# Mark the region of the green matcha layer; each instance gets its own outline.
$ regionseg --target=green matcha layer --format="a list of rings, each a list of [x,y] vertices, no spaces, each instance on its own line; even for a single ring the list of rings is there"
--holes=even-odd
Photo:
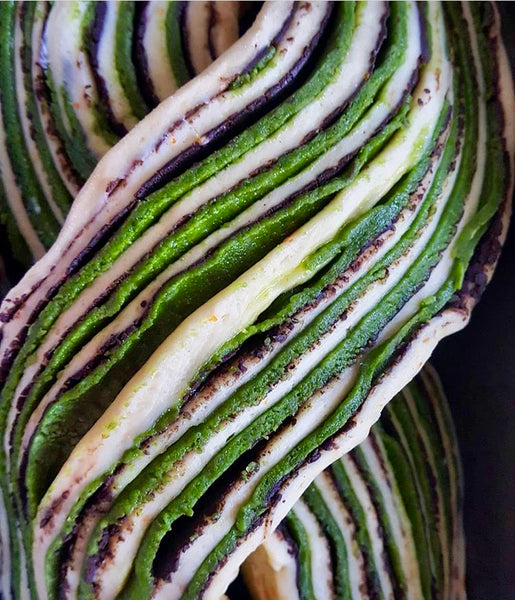
[[[436,373],[430,367],[426,369],[386,406],[379,422],[373,426],[367,439],[328,468],[316,478],[277,529],[244,563],[243,572],[247,586],[256,599],[333,598],[464,598],[464,540],[462,524],[462,484],[457,444],[449,408]]]
[[[276,527],[317,473],[363,440],[385,404],[416,374],[440,338],[464,326],[481,291],[476,284],[489,278],[504,234],[511,183],[511,86],[494,11],[483,6],[368,3],[265,3],[251,27],[215,63],[151,112],[102,159],[78,195],[56,243],[6,298],[0,309],[3,336],[0,342],[3,518],[1,533],[10,565],[2,573],[4,589],[41,598],[196,598],[222,595],[244,558]],[[302,522],[292,524],[300,541]]]

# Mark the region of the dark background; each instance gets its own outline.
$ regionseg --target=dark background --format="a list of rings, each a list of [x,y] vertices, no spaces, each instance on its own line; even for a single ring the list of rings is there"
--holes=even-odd
[[[464,514],[467,549],[467,588],[469,600],[515,600],[515,297],[515,228],[513,220],[505,248],[492,281],[474,312],[469,326],[461,332],[443,341],[434,353],[432,361],[439,372],[450,401],[461,449],[465,479],[465,493]],[[503,21],[503,29],[513,71],[515,66],[515,4],[504,2],[499,5]]]

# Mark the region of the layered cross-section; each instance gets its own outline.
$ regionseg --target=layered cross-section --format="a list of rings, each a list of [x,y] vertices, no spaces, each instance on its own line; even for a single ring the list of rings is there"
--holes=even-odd
[[[95,70],[66,75],[65,59],[48,46],[48,58],[60,97],[63,132],[94,154],[99,137],[90,124],[101,117],[131,129],[100,161],[78,194],[55,244],[6,297],[0,309],[1,445],[3,588],[15,597],[64,598],[217,598],[225,590],[245,558],[275,529],[316,475],[363,440],[389,400],[418,372],[439,339],[463,326],[492,271],[506,231],[513,172],[513,91],[494,9],[491,5],[265,2],[246,32],[200,73],[131,128],[130,121],[149,97],[133,95],[139,72],[117,67],[118,46],[108,60],[102,53],[101,25],[114,31],[130,7],[120,3],[102,7],[85,4],[71,15],[82,23],[88,14],[98,29]],[[117,79],[100,113],[94,102],[78,106],[72,120],[65,107],[85,81],[97,85],[115,71]],[[208,24],[212,9],[199,2],[198,14],[176,16]],[[207,48],[220,42],[215,32],[205,34]],[[205,47],[189,61],[207,60]]]

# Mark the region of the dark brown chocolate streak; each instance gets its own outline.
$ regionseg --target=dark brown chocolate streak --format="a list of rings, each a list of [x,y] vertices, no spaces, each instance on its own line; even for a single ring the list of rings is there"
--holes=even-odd
[[[297,568],[299,567],[298,556],[298,548],[290,534],[287,528],[283,522],[278,525],[277,530],[283,537],[288,546],[288,553],[296,559],[297,564]]]
[[[388,573],[394,594],[393,595],[394,598],[401,598],[403,591],[396,576],[391,562],[391,558],[387,546],[387,539],[386,532],[383,526],[381,516],[382,512],[380,503],[377,497],[375,490],[368,480],[366,474],[363,470],[360,460],[351,452],[346,455],[349,460],[353,463],[361,478],[365,485],[372,502],[377,518],[377,535],[384,540],[383,548],[381,555],[386,572]],[[374,532],[371,532],[371,537],[374,537]],[[380,455],[376,452],[378,459]],[[373,448],[376,450],[377,446]],[[386,471],[384,473],[386,478]]]
[[[503,39],[499,37],[499,33],[496,37],[495,22],[494,20],[485,30],[484,36],[491,50],[491,56],[496,57],[492,74],[492,79],[493,91],[488,100],[488,105],[494,104],[499,120],[500,128],[504,133],[506,124],[505,112],[500,100],[501,96],[501,83],[500,64],[498,59],[500,48],[500,41]],[[505,162],[507,166],[508,175],[513,177],[512,166],[504,135],[503,134],[502,139],[505,157]],[[492,27],[494,30],[494,34],[487,33]],[[515,73],[512,68],[509,73]],[[493,13],[491,17],[493,21],[494,19]]]
[[[91,496],[87,500],[76,520],[71,531],[65,537],[59,551],[60,558],[59,571],[61,576],[58,581],[57,586],[57,595],[59,600],[67,600],[68,583],[65,577],[74,553],[75,546],[80,536],[84,521],[87,520],[91,513],[104,514],[108,512],[112,502],[112,498],[106,490],[114,476],[112,475],[107,477],[105,481],[99,489]],[[49,508],[50,515],[54,513],[54,508]],[[48,519],[47,523],[52,522]]]
[[[295,540],[293,535],[287,522],[284,521],[280,524],[283,528],[283,534],[285,538],[294,550],[293,556],[295,561],[296,570],[295,571],[295,580],[299,591],[302,590],[301,579],[303,567],[307,567],[301,563],[299,553],[299,547]],[[310,569],[311,565],[306,565]],[[221,563],[218,568],[219,568],[223,565]],[[317,573],[318,577],[321,574]]]
[[[338,556],[336,544],[334,538],[326,528],[323,522],[320,521],[318,517],[313,511],[312,507],[304,497],[301,497],[313,518],[316,520],[318,525],[327,544],[329,552],[329,557],[330,561],[328,567],[326,575],[330,578],[330,585],[333,590],[335,590],[337,586],[337,579],[339,575],[336,569],[338,562]],[[277,530],[284,525],[282,521]],[[320,574],[316,572],[315,577],[318,577]],[[338,597],[335,593],[333,599]],[[297,562],[297,568],[299,568],[298,561]]]
[[[220,488],[222,492],[221,498],[228,493],[238,484],[239,477],[234,476],[243,471],[241,467],[243,463],[259,462],[260,453],[268,443],[268,437],[260,439],[252,449],[248,450],[233,463],[213,485]],[[161,541],[154,562],[154,576],[168,581],[173,573],[170,562],[177,563],[177,561],[170,561],[168,551],[175,547],[178,559],[181,550],[180,546],[175,546],[176,540],[175,532],[172,528]],[[285,483],[298,475],[298,467],[305,463],[314,462],[319,459],[320,451],[317,449],[309,455],[306,461],[302,461],[293,471],[276,481],[267,494],[266,503],[268,507],[275,507],[282,499],[281,489]],[[274,433],[274,437],[278,436],[292,424],[296,423],[296,413],[285,419]],[[255,523],[247,530],[246,536],[258,521],[259,523],[268,516],[266,511],[256,519]],[[209,493],[210,488],[201,498],[202,502],[209,502],[208,498],[214,497]],[[160,558],[164,554],[167,560]],[[226,556],[223,562],[228,559]],[[180,517],[185,519],[189,517]]]
[[[340,576],[336,570],[338,563],[338,554],[335,540],[323,523],[319,520],[317,516],[312,510],[312,508],[307,501],[303,498],[306,505],[317,522],[322,532],[328,546],[330,559],[327,575],[330,577],[331,586],[335,591],[337,588],[337,581]],[[337,596],[335,593],[334,597],[336,600]]]
[[[26,40],[24,35],[22,35],[22,43],[18,50],[20,68],[24,78],[30,74],[30,68],[28,69],[24,58],[27,50]],[[21,108],[20,106],[20,113],[25,113],[26,116],[30,123],[29,131],[31,139],[35,141],[35,131],[33,125],[34,116],[28,109],[26,105]],[[26,20],[27,7],[26,3],[21,3],[18,8],[19,18],[18,28],[23,32],[25,18]],[[26,88],[24,80],[23,87]]]
[[[213,61],[217,58],[216,50],[214,45],[213,36],[213,32],[215,28],[219,21],[219,16],[216,9],[216,3],[212,1],[209,5],[209,10],[208,33],[207,37],[208,43],[208,48],[210,56]]]
[[[196,73],[193,67],[190,52],[190,37],[187,24],[188,16],[188,12],[190,8],[190,3],[182,0],[178,2],[177,15],[179,23],[180,38],[181,48],[185,65],[190,78],[195,77]],[[195,31],[195,38],[199,38],[196,36],[202,35]]]
[[[154,108],[159,104],[159,100],[155,92],[153,82],[149,74],[149,69],[144,44],[144,40],[145,30],[147,26],[147,15],[149,4],[147,0],[143,1],[135,2],[135,13],[134,30],[132,50],[132,58],[134,65],[139,90],[150,109]]]
[[[93,496],[88,498],[70,533],[64,538],[62,546],[59,550],[59,554],[61,559],[59,566],[60,577],[57,583],[57,594],[58,600],[66,600],[70,597],[67,594],[69,590],[69,585],[66,576],[68,564],[72,556],[74,547],[80,534],[82,519],[86,518],[91,510],[95,511],[95,506],[92,507],[92,502],[102,503],[107,505],[106,512],[109,506],[111,498],[102,493],[102,488]],[[112,475],[106,478],[106,482],[111,481]],[[48,524],[51,520],[50,518],[46,523]]]
[[[423,439],[420,433],[416,428],[416,421],[415,424],[415,433],[417,445],[417,450],[423,458],[425,469],[421,476],[426,475],[430,490],[431,504],[431,511],[434,517],[436,523],[443,523],[443,518],[440,512],[438,497],[438,490],[437,477],[429,461],[429,455]],[[410,420],[415,421],[415,418],[409,413]],[[436,462],[438,463],[439,457],[435,455]],[[398,433],[396,433],[396,438],[400,437]],[[397,431],[397,427],[392,425]],[[434,466],[437,470],[437,465]]]
[[[267,502],[268,510],[257,517],[247,529],[244,535],[238,538],[234,547],[231,552],[232,554],[241,545],[250,534],[262,525],[264,521],[268,518],[268,513],[280,504],[282,497],[281,488],[285,482],[292,480],[298,476],[298,470],[283,478],[273,486],[273,491],[267,498]],[[297,568],[297,575],[301,567],[298,552],[298,548],[293,539],[292,539],[286,526],[282,521],[278,528],[288,544],[289,548],[289,553],[294,557]],[[208,589],[211,581],[215,575],[217,570],[219,570],[227,563],[230,553],[225,555],[221,561],[217,564],[217,568],[211,571],[201,591],[200,596],[201,598],[204,592]],[[166,579],[164,576],[162,579]]]
[[[229,559],[229,555],[226,554],[218,563],[215,569],[209,573],[204,584],[201,589],[198,596],[199,600],[203,600],[204,596],[217,572],[219,570],[226,564]],[[265,520],[265,515],[262,515],[257,518],[247,530],[247,536],[261,525]],[[294,556],[297,564],[297,573],[299,569],[299,563],[298,554],[295,550],[297,546],[289,545],[289,553]],[[235,548],[233,549],[233,553],[243,540],[240,537],[236,542]]]
[[[73,182],[78,188],[82,187],[84,180],[75,168],[66,151],[63,140],[61,138],[50,107],[52,102],[51,93],[46,78],[45,74],[48,70],[48,57],[46,40],[49,11],[49,7],[48,3],[43,3],[43,6],[38,5],[38,10],[44,10],[44,20],[41,37],[40,46],[37,50],[38,56],[37,65],[38,63],[39,71],[35,76],[33,72],[33,85],[36,96],[44,106],[44,111],[48,118],[45,131],[48,137],[58,141],[59,148],[57,152],[60,160],[60,165],[69,180]]]
[[[254,461],[266,443],[266,440],[260,440],[255,446],[242,454],[209,488],[197,502],[193,509],[194,517],[182,516],[173,524],[171,529],[165,535],[161,541],[153,563],[153,572],[156,577],[169,580],[178,567],[180,557],[191,545],[196,533],[201,534],[205,526],[216,519],[217,513],[222,507],[225,496],[239,484],[241,478],[245,476],[245,467]]]
[[[46,126],[45,131],[48,137],[58,141],[59,146],[57,152],[59,156],[59,163],[61,168],[66,173],[66,177],[78,187],[82,186],[83,180],[75,170],[68,157],[54,121],[50,108],[51,96],[44,74],[45,71],[48,67],[48,62],[46,54],[46,46],[44,42],[49,10],[48,3],[44,3],[37,9],[42,11],[43,17],[43,32],[40,47],[36,49],[32,48],[33,55],[37,50],[38,56],[38,71],[32,73],[32,84],[34,93],[37,99],[44,105],[43,109],[48,118],[48,123],[42,120],[42,125]],[[26,2],[21,5],[20,19],[22,23],[26,20]]]
[[[110,100],[110,96],[105,79],[100,73],[99,68],[99,45],[103,32],[106,10],[107,12],[106,2],[103,0],[95,2],[94,9],[94,17],[89,31],[85,36],[85,48],[99,95],[99,105],[98,109],[103,111],[107,119],[108,124],[112,131],[120,138],[126,134],[127,130],[123,124],[117,120],[113,112]]]
[[[389,473],[384,460],[384,457],[378,444],[376,437],[373,435],[368,437],[368,441],[372,447],[385,479],[389,490],[392,491],[392,484]]]
[[[136,198],[141,199],[165,185],[182,170],[203,159],[208,155],[221,148],[245,129],[253,125],[266,113],[274,108],[287,97],[293,84],[299,79],[303,79],[304,72],[314,55],[315,50],[325,30],[331,12],[329,6],[323,23],[310,42],[304,49],[298,60],[288,73],[278,82],[268,89],[263,95],[249,103],[245,108],[233,114],[224,121],[206,133],[202,137],[202,143],[193,144],[166,164],[144,183],[135,194]],[[172,124],[163,138],[157,142],[156,148],[160,147],[179,125],[183,123],[182,119]],[[193,108],[185,115],[186,119],[193,116],[206,105],[203,104]],[[212,100],[227,92],[226,88],[213,97]],[[254,62],[259,62],[261,56]]]
[[[496,265],[502,249],[500,238],[504,227],[503,218],[508,209],[508,205],[511,204],[511,198],[506,197],[496,213],[483,237],[481,239],[475,251],[472,259],[466,271],[462,287],[443,310],[450,308],[468,312],[467,305],[469,299],[472,299],[474,306],[479,301],[487,285],[488,281],[485,270]]]
[[[25,340],[29,329],[30,323],[22,328],[6,350],[5,349],[0,368],[0,384],[2,386],[10,372],[10,368]]]
[[[427,64],[431,57],[431,53],[429,40],[428,33],[432,28],[428,22],[426,14],[427,8],[423,7],[419,1],[418,4],[418,17],[420,25],[420,30],[421,56],[421,60],[423,64]]]
[[[84,569],[84,581],[91,584],[93,588],[95,597],[100,590],[98,584],[95,580],[96,573],[99,568],[105,562],[109,562],[109,559],[113,557],[113,553],[111,549],[112,538],[113,536],[118,537],[120,532],[120,524],[123,524],[124,519],[123,518],[116,524],[111,524],[104,529],[98,544],[98,552],[94,556],[90,556],[87,560]]]
[[[367,593],[370,598],[379,598],[378,589],[379,582],[371,578],[371,574],[376,574],[372,568],[373,560],[369,553],[369,548],[358,543],[363,560],[363,564],[365,577],[365,582]],[[324,471],[330,481],[332,486],[337,493],[342,503],[350,515],[356,530],[356,535],[359,528],[358,524],[359,520],[353,507],[345,502],[345,493],[330,467]],[[318,460],[325,449],[332,449],[334,443],[329,437],[320,448],[311,453],[310,457],[306,459],[305,464],[316,462]],[[296,466],[296,468],[293,474],[295,477],[303,463]],[[350,420],[346,423],[350,424],[349,430],[354,426]],[[350,458],[350,453],[346,455]],[[337,435],[331,437],[336,437]]]

